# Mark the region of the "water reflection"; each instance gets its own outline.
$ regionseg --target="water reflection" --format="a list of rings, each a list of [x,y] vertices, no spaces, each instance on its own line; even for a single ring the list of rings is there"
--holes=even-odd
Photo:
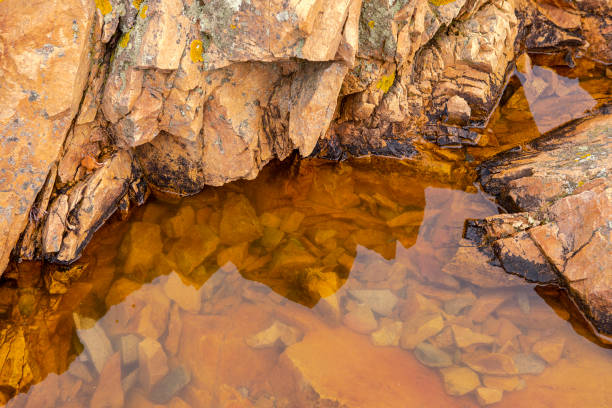
[[[575,333],[566,321],[572,319],[563,308],[553,309],[529,286],[519,281],[511,285],[490,286],[491,276],[456,273],[445,267],[457,252],[465,219],[493,214],[497,208],[464,179],[452,187],[423,179],[393,160],[336,164],[309,160],[297,164],[268,167],[257,180],[231,184],[176,203],[152,202],[134,212],[127,223],[113,223],[102,229],[88,248],[80,269],[42,271],[35,265],[19,265],[20,281],[12,270],[2,291],[3,327],[0,332],[0,390],[11,407],[89,406],[94,407],[224,407],[389,406],[468,407],[500,397],[500,406],[515,406],[536,400],[544,406],[604,406],[611,393],[606,387],[606,375],[612,361],[609,353]],[[55,288],[57,295],[45,296],[41,285]],[[556,291],[545,294],[552,305],[560,297]],[[567,405],[565,401],[583,401],[585,405]]]
[[[486,129],[478,130],[482,135],[479,147],[467,147],[467,153],[478,161],[487,159],[500,152],[520,146],[533,140],[545,133],[572,120],[589,115],[593,111],[610,103],[612,92],[612,81],[606,75],[606,66],[587,59],[577,59],[575,68],[555,64],[553,56],[543,54],[523,55],[517,59],[517,68],[510,80],[500,101],[500,105],[492,114]]]
[[[530,56],[524,54],[517,63],[517,75],[522,85],[530,110],[539,132],[542,134],[572,120],[582,116],[597,105],[597,101],[585,90],[581,87],[578,78],[572,79],[558,74],[551,68],[536,65],[532,66]]]

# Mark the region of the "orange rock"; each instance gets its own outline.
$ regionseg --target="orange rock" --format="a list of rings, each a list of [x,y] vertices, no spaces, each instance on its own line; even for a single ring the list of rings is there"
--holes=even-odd
[[[476,371],[483,374],[500,375],[510,375],[518,373],[512,358],[506,355],[498,353],[477,352],[463,354],[462,357],[463,362]]]
[[[448,407],[459,406],[463,403],[459,400],[454,400],[446,396],[439,381],[433,381],[428,370],[422,366],[408,353],[398,348],[371,347],[367,338],[351,332],[343,328],[336,329],[321,329],[308,333],[302,341],[286,349],[281,358],[281,363],[292,371],[296,377],[310,386],[323,398],[344,405],[354,407],[390,406],[444,406]],[[367,373],[363,372],[363,367],[368,367]]]
[[[563,352],[564,347],[565,343],[565,339],[561,338],[554,339],[546,339],[536,342],[532,347],[532,351],[548,363],[553,364],[557,362],[560,358]]]

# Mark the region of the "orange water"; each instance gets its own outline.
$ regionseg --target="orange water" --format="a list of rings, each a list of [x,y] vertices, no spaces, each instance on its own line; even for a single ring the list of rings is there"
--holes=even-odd
[[[464,220],[496,214],[496,206],[465,178],[450,186],[422,178],[397,160],[379,159],[336,164],[314,160],[268,166],[256,180],[238,182],[173,203],[154,200],[130,213],[129,221],[114,220],[100,230],[78,264],[84,268],[69,281],[66,294],[47,295],[39,264],[18,264],[20,281],[12,280],[17,271],[8,271],[1,291],[0,392],[10,407],[337,407],[478,407],[476,389],[461,396],[444,382],[441,369],[421,364],[413,345],[416,329],[441,325],[435,333],[418,340],[448,355],[451,367],[466,367],[465,358],[494,352],[511,358],[526,353],[538,374],[475,375],[481,386],[509,387],[496,407],[612,407],[612,352],[598,343],[564,306],[565,296],[553,288],[536,288],[528,284],[500,288],[476,279],[470,282],[444,272],[444,265],[452,259],[462,235]],[[454,330],[468,330],[485,342],[459,346]],[[379,303],[364,301],[364,288],[384,297]],[[458,299],[470,299],[462,310],[452,309]],[[545,363],[534,351],[550,357]]]

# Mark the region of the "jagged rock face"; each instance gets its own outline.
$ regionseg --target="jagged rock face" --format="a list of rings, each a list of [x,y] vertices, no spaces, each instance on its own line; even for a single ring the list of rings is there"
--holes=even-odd
[[[94,5],[88,0],[68,0],[64,1],[36,1],[28,4],[12,1],[4,1],[0,6],[0,74],[2,81],[0,88],[0,258],[0,271],[5,269],[11,251],[30,218],[37,218],[46,207],[38,207],[32,212],[31,208],[37,194],[45,182],[54,161],[58,160],[64,139],[73,119],[77,112],[90,67],[88,52],[91,45],[91,33],[94,22]]]
[[[13,248],[16,257],[67,262],[75,260],[93,232],[117,207],[126,208],[130,201],[142,202],[144,186],[171,193],[194,194],[207,185],[219,185],[241,178],[252,178],[273,158],[283,159],[296,149],[303,156],[341,157],[345,154],[381,153],[421,158],[413,143],[417,132],[441,144],[476,144],[477,135],[463,127],[485,122],[497,102],[516,55],[524,49],[584,53],[603,61],[610,61],[610,5],[604,0],[574,2],[514,0],[334,0],[250,0],[125,0],[67,1],[24,8],[17,0],[0,1],[0,67],[4,81],[0,91],[0,179],[3,185],[0,194],[0,270],[4,269]],[[32,22],[20,29],[24,20]]]
[[[498,158],[484,164],[482,170],[482,183],[485,190],[495,195],[507,209],[516,213],[489,217],[479,224],[484,236],[481,249],[491,248],[497,263],[508,272],[520,275],[532,281],[547,283],[558,280],[565,285],[578,304],[601,332],[612,334],[612,271],[610,267],[612,250],[610,218],[612,211],[612,186],[609,175],[612,170],[609,154],[611,148],[612,114],[605,113],[598,117],[582,120],[553,132],[528,146],[525,153],[504,154]],[[479,234],[473,234],[473,240],[479,241]]]

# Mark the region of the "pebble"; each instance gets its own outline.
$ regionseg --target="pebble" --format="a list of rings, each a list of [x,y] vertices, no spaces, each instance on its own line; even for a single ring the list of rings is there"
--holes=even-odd
[[[517,370],[518,370],[518,374],[532,374],[536,375],[541,373],[546,367],[546,362],[539,357],[533,353],[521,353],[513,355],[513,360]]]
[[[549,339],[536,342],[532,347],[532,351],[549,364],[553,364],[557,362],[560,358],[563,352],[564,347],[565,343],[565,339],[561,338],[555,339]]]
[[[415,357],[424,365],[430,367],[434,367],[438,368],[443,367],[449,367],[453,364],[453,360],[451,356],[447,353],[428,343],[423,342],[417,345],[414,350]]]
[[[483,406],[490,405],[498,402],[502,400],[503,395],[503,391],[495,388],[480,387],[476,389],[476,393],[477,401]]]
[[[480,297],[475,301],[468,314],[468,317],[475,322],[481,323],[503,303],[506,299],[507,295],[503,293],[492,293]]]
[[[373,332],[378,328],[378,323],[371,310],[366,304],[359,304],[344,316],[343,322],[347,327],[356,332],[366,334]]]
[[[398,346],[402,330],[403,324],[401,321],[392,321],[385,324],[382,324],[381,328],[371,334],[371,339],[373,344],[377,346]]]
[[[416,320],[409,323],[404,324],[404,326],[400,340],[400,346],[405,349],[413,349],[418,344],[439,333],[444,327],[444,320],[440,314],[433,314]]]
[[[352,296],[362,303],[366,305],[374,312],[384,316],[390,315],[398,301],[398,298],[388,289],[377,290],[371,289],[354,289],[349,291],[350,295]]]
[[[279,341],[286,347],[296,343],[303,337],[303,333],[298,329],[287,325],[279,321],[274,321],[270,327],[246,338],[246,343],[251,347],[258,349],[272,347]]]
[[[440,371],[442,375],[446,392],[450,395],[455,396],[462,396],[472,391],[481,385],[478,375],[470,369],[466,367],[450,367],[448,368],[442,368]]]
[[[493,337],[483,334],[475,332],[471,329],[456,325],[452,325],[451,327],[455,341],[458,347],[463,348],[469,347],[474,344],[492,344],[495,340]]]
[[[470,294],[457,297],[447,301],[444,304],[444,311],[449,314],[456,315],[460,314],[462,310],[474,304],[475,300],[475,296],[470,293]]]
[[[500,353],[489,353],[481,351],[475,351],[477,352],[463,354],[462,359],[464,363],[477,372],[485,374],[498,375],[513,375],[518,373],[517,369],[513,360],[511,357]]]

